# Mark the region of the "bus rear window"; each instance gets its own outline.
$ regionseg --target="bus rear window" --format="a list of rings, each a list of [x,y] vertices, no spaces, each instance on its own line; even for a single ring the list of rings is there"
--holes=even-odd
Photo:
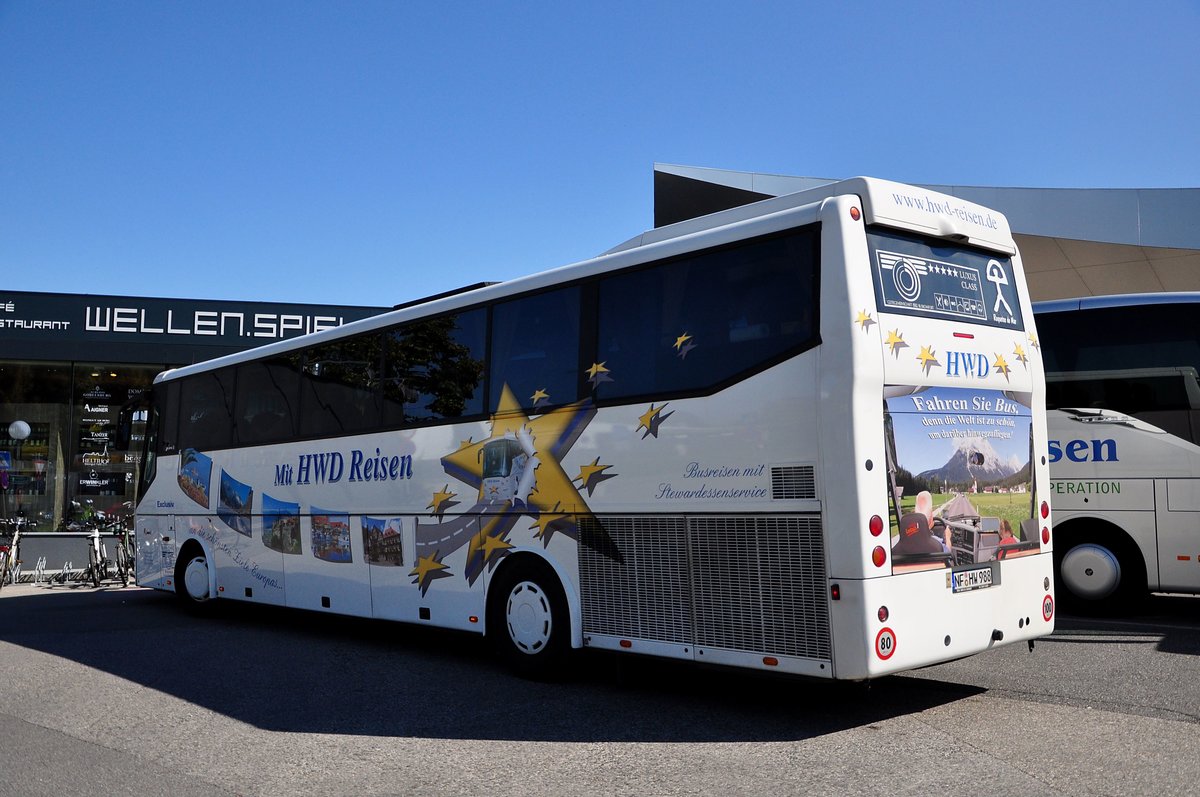
[[[872,227],[867,234],[878,308],[882,312],[940,318],[1016,330],[1024,329],[1016,288],[1011,258],[994,253],[946,244],[941,241]]]

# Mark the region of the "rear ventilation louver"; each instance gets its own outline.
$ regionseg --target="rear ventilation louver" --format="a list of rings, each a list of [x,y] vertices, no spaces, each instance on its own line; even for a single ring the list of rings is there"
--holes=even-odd
[[[579,560],[583,632],[713,648],[828,660],[831,656],[825,564],[820,516],[810,515],[794,517],[580,517]],[[603,537],[605,545],[593,544]]]
[[[777,500],[816,499],[815,480],[815,468],[811,465],[799,465],[797,466],[779,466],[771,468],[772,499]]]

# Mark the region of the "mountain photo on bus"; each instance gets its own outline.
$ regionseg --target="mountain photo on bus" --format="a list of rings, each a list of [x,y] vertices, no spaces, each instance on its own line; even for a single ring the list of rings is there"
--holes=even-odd
[[[916,388],[902,386],[888,389],[887,410],[893,492],[892,542],[893,570],[898,571],[980,564],[1037,550],[1030,466],[1030,395],[990,389]]]

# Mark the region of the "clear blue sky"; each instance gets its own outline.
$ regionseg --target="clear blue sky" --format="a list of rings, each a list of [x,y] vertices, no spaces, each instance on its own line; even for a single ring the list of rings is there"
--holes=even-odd
[[[483,280],[501,280],[591,257],[652,225],[652,166],[659,162],[826,178],[869,174],[907,182],[1053,187],[1200,187],[1200,5],[1195,0],[1139,3],[1047,2],[978,3],[638,2],[213,2],[0,0],[0,289],[172,297],[388,305]]]

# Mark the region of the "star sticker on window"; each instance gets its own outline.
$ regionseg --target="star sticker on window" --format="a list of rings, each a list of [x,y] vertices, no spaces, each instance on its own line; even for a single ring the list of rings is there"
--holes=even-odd
[[[692,343],[692,336],[685,331],[683,334],[677,337],[673,346],[676,350],[680,359],[685,359],[688,352],[696,348],[696,344]]]
[[[930,346],[922,346],[920,353],[916,358],[920,364],[926,375],[928,375],[932,367],[937,366],[941,367],[941,363],[936,359],[936,353]]]
[[[890,348],[890,352],[898,359],[899,353],[899,349],[908,347],[908,344],[904,342],[902,335],[898,330],[889,331],[887,339],[883,343]]]
[[[864,331],[868,331],[870,327],[876,323],[865,309],[858,313],[855,323],[860,325],[860,328]]]
[[[585,371],[589,376],[588,381],[595,387],[602,383],[614,381],[610,374],[609,369],[605,367],[605,363],[595,363]]]

